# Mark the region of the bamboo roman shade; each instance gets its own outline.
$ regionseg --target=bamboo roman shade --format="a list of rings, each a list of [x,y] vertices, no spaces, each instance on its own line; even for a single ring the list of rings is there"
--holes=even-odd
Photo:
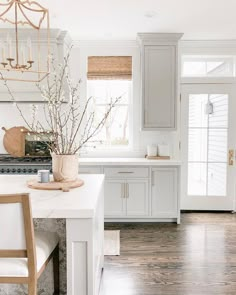
[[[89,56],[88,59],[88,67],[87,78],[90,80],[131,80],[132,78],[132,57],[130,56]]]

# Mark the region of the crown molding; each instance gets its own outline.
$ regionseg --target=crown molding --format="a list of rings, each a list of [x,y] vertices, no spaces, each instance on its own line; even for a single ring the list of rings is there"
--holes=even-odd
[[[170,42],[176,43],[182,38],[183,34],[184,33],[138,33],[137,36],[137,40],[139,43],[140,44],[149,44],[157,43],[155,44]]]
[[[137,48],[138,46],[138,44],[136,40],[74,40],[72,41],[74,49],[75,47],[82,48],[88,47],[86,48],[95,47],[103,47],[101,48],[107,47],[109,48],[116,47],[120,48],[125,47]]]
[[[236,40],[181,40],[179,44],[181,48],[210,48],[214,47],[221,48],[235,48],[236,46]]]

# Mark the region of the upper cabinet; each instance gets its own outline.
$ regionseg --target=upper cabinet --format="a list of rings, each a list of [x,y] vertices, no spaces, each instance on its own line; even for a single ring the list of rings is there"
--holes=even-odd
[[[176,105],[178,93],[178,42],[183,34],[179,33],[141,33],[137,35],[141,48],[142,92],[142,130],[174,130],[176,127]]]

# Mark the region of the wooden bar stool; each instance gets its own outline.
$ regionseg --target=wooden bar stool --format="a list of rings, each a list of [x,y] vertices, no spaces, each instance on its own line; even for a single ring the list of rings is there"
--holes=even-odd
[[[53,258],[54,284],[54,295],[59,294],[59,253],[58,238],[55,233],[41,232],[34,232],[34,231],[29,194],[14,194],[10,195],[0,195],[0,283],[13,284],[28,284],[28,295],[37,295],[37,281],[40,276],[46,267],[51,258]]]

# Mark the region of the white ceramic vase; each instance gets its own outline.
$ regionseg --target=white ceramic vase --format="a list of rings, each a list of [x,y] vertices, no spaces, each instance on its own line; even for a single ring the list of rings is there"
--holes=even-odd
[[[78,155],[59,155],[52,153],[52,169],[54,181],[59,182],[67,182],[74,181],[79,178],[78,177],[79,167],[78,159]]]

